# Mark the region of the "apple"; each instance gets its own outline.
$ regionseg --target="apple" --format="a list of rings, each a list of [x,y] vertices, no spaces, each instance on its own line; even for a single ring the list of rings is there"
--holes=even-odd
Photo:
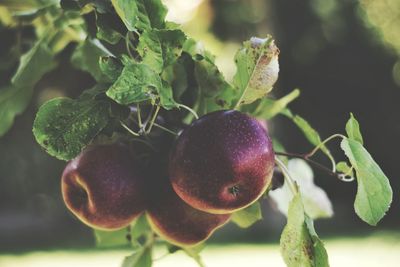
[[[216,214],[211,214],[195,209],[183,201],[173,190],[167,176],[162,176],[165,177],[164,181],[159,180],[155,182],[151,192],[151,199],[146,212],[146,216],[153,231],[165,240],[177,246],[186,247],[194,246],[204,241],[210,237],[214,231],[229,221],[231,215],[227,214],[218,215]]]
[[[77,157],[68,163],[62,175],[62,195],[65,203],[69,210],[83,222],[93,228],[105,230],[114,230],[122,228],[128,225],[145,210],[146,200],[144,190],[144,175],[137,160],[135,159],[134,154],[129,148],[121,144],[108,144],[104,145],[93,145],[88,147]]]
[[[169,176],[175,192],[187,203],[195,208],[206,212],[218,214],[231,213],[249,206],[262,195],[270,184],[274,169],[275,157],[271,141],[264,127],[255,119],[243,113],[233,110],[211,112],[195,121],[180,134],[171,150],[169,162]]]

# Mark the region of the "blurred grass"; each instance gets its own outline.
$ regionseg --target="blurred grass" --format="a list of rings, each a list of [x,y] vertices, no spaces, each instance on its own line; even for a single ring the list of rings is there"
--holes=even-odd
[[[331,267],[339,266],[341,267],[352,266],[375,267],[379,266],[392,267],[400,266],[400,232],[380,232],[380,233],[362,237],[344,238],[331,238],[324,241],[329,254]],[[129,255],[130,251],[126,250],[68,250],[64,251],[33,252],[21,254],[4,254],[0,255],[0,267],[71,267],[69,266],[79,267],[83,266],[88,267],[119,267],[123,257]],[[239,266],[254,267],[269,266],[278,267],[285,266],[280,256],[278,244],[229,244],[225,245],[208,245],[202,253],[204,261],[208,267],[222,267],[226,266],[233,267]],[[156,261],[154,267],[193,267],[198,266],[182,252],[178,252]],[[157,247],[154,258],[160,258],[165,252],[163,248]]]

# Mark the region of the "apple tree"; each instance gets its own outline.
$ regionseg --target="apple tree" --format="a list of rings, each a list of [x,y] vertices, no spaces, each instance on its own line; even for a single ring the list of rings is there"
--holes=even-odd
[[[38,111],[33,126],[33,134],[40,146],[53,157],[68,162],[61,179],[63,197],[68,209],[84,223],[93,228],[100,246],[110,238],[132,244],[132,254],[123,260],[122,267],[147,267],[153,264],[152,250],[155,243],[165,244],[170,254],[181,249],[203,267],[200,251],[215,230],[230,222],[245,228],[262,219],[261,206],[266,198],[273,198],[281,212],[288,217],[280,239],[281,253],[287,266],[329,266],[328,254],[314,227],[315,219],[332,216],[332,206],[324,190],[313,183],[312,168],[317,168],[344,182],[357,182],[357,190],[354,203],[355,213],[368,224],[377,225],[389,208],[392,200],[392,190],[387,177],[365,148],[359,124],[352,113],[342,132],[324,138],[301,116],[292,112],[288,105],[301,95],[298,89],[277,100],[270,95],[279,73],[279,48],[272,36],[253,37],[245,41],[234,57],[236,73],[231,81],[226,80],[215,63],[213,55],[198,41],[187,36],[180,26],[165,19],[167,10],[160,0],[32,0],[16,1],[6,0],[0,3],[0,23],[11,28],[34,28],[34,36],[21,35],[13,54],[20,63],[12,78],[0,91],[0,135],[4,135],[12,125],[15,117],[23,112],[30,101],[35,84],[46,74],[58,67],[57,56],[72,44],[71,66],[90,74],[97,84],[91,88],[86,88],[78,98],[57,97],[44,103]],[[285,116],[297,126],[315,149],[307,153],[290,152],[279,141],[279,136],[271,136],[266,121],[273,121],[276,116]],[[340,140],[340,147],[348,160],[337,162],[327,146],[334,139]],[[312,157],[320,151],[332,162],[329,168],[317,162]]]

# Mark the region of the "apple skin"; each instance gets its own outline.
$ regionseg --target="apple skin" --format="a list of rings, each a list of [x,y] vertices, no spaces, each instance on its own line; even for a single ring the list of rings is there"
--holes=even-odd
[[[255,119],[238,111],[230,110],[212,112],[195,121],[180,134],[171,150],[169,164],[169,176],[175,192],[187,203],[193,207],[206,212],[218,214],[231,213],[251,205],[262,195],[270,184],[273,173],[275,163],[272,143],[264,127]]]
[[[144,188],[144,175],[135,159],[131,150],[121,144],[109,144],[105,145],[95,145],[87,147],[79,156],[68,163],[62,175],[61,189],[64,201],[69,210],[83,222],[93,228],[104,230],[114,230],[122,228],[128,225],[144,211],[146,203]]]
[[[207,213],[196,209],[185,203],[173,190],[167,176],[164,176],[163,182],[159,179],[153,183],[153,187],[151,193],[151,199],[146,212],[146,216],[151,227],[158,235],[170,243],[183,247],[189,247],[194,246],[206,240],[212,235],[214,231],[228,222],[231,216],[227,214],[220,215]]]

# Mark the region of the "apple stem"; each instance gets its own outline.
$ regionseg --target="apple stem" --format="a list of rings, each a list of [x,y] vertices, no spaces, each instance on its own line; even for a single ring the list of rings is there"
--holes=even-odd
[[[316,146],[312,151],[304,155],[306,157],[304,158],[309,158],[313,156],[318,150],[322,149],[325,145],[325,144],[334,139],[337,138],[345,139],[346,138],[344,135],[340,134],[334,134],[327,138]],[[331,155],[328,155],[329,158],[332,164],[332,172],[336,172],[336,163],[335,161]]]
[[[155,112],[154,112],[152,117],[150,121],[150,123],[146,132],[146,134],[149,134],[150,133],[153,126],[158,115],[160,108],[159,104],[158,106],[157,104],[156,108]]]
[[[298,187],[295,181],[291,176],[285,164],[276,156],[275,155],[275,160],[276,164],[281,170],[284,175],[285,179],[288,184],[291,191],[294,197],[298,192]]]
[[[141,113],[140,105],[138,102],[137,107],[137,115],[138,125],[141,130],[143,126],[141,115]]]
[[[312,156],[328,142],[336,138],[340,138],[345,139],[346,137],[344,135],[340,134],[335,134],[330,136],[320,143],[310,152],[305,155],[306,157],[310,157]]]
[[[124,128],[130,133],[136,137],[139,137],[140,135],[140,134],[135,132],[131,129],[125,124],[121,121],[120,122],[121,126],[123,126],[123,128]]]
[[[133,118],[130,119],[141,129],[143,129],[143,125],[142,120],[141,122],[140,108],[138,104],[137,108],[138,116],[137,120]],[[178,136],[178,133],[175,132],[155,122],[154,121],[153,126],[163,130],[175,136]],[[143,134],[143,130],[141,131]],[[140,133],[139,134],[140,136]]]
[[[151,119],[154,109],[154,105],[152,105],[151,108],[150,112],[149,112],[145,121],[143,124],[143,128],[142,126],[141,131],[145,131],[144,130],[147,126],[147,125]]]
[[[330,169],[319,163],[315,161],[308,158],[307,153],[306,155],[302,154],[283,152],[275,152],[276,155],[298,158],[302,159],[306,161],[317,168],[338,179],[345,182],[350,182],[354,180],[354,177],[348,177],[351,172],[351,171],[348,172],[344,174],[345,173],[339,173]]]
[[[200,118],[199,117],[198,115],[194,110],[187,106],[183,104],[178,104],[178,107],[184,108],[185,109],[191,113],[195,118],[196,120]]]
[[[154,122],[153,124],[154,126],[159,128],[175,136],[177,136],[179,135],[175,132],[165,127]]]

